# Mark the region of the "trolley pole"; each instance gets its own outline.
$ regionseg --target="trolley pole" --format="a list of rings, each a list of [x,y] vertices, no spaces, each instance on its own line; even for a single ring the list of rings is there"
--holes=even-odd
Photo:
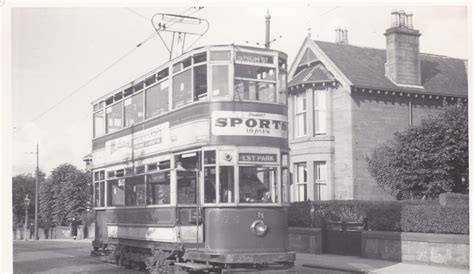
[[[34,230],[35,240],[39,240],[38,233],[38,212],[39,192],[38,178],[39,174],[39,144],[37,144],[36,157],[36,167],[35,186],[35,211]]]

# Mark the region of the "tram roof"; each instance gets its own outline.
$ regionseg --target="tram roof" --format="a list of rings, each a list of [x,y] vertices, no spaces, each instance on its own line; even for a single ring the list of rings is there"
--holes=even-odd
[[[232,44],[223,44],[219,45],[208,45],[194,48],[185,52],[182,54],[164,63],[148,72],[144,74],[132,81],[103,95],[96,99],[91,102],[92,105],[114,94],[119,91],[132,86],[144,80],[148,77],[162,69],[167,66],[171,63],[175,62],[194,52],[205,49],[212,48],[227,47],[231,47],[263,52],[277,52],[287,58],[289,56],[284,52],[273,49],[269,49],[258,47],[240,45]]]

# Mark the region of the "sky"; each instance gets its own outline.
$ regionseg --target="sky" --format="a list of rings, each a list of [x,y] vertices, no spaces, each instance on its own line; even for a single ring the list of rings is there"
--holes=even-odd
[[[421,32],[420,44],[421,52],[467,59],[470,52],[468,48],[468,23],[467,8],[463,6],[423,6],[387,5],[381,6],[341,5],[337,6],[301,2],[292,4],[288,2],[268,5],[231,4],[209,5],[199,11],[181,3],[178,7],[84,8],[14,8],[11,12],[11,79],[12,100],[11,113],[13,131],[12,152],[12,175],[34,172],[36,162],[34,153],[37,142],[40,147],[40,168],[48,174],[60,164],[69,163],[84,169],[82,157],[91,152],[92,126],[92,101],[148,72],[168,60],[168,53],[159,38],[154,37],[136,49],[136,46],[154,32],[149,19],[156,13],[182,13],[206,19],[210,24],[209,30],[193,47],[215,44],[245,44],[254,46],[264,40],[264,18],[268,8],[271,15],[271,38],[278,37],[270,47],[288,53],[290,65],[309,30],[314,40],[335,41],[335,27],[347,28],[349,44],[366,47],[385,48],[384,32],[390,25],[390,13],[394,8],[413,12],[414,28]],[[129,55],[88,84],[91,79],[132,50]]]

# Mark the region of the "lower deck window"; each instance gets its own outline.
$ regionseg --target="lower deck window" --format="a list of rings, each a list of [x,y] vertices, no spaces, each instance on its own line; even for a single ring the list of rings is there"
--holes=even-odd
[[[142,175],[143,176],[138,176],[126,178],[125,181],[125,205],[130,206],[134,206],[145,205],[145,185],[144,176]]]
[[[197,192],[196,183],[196,172],[192,171],[177,171],[177,200],[178,204],[196,204],[196,190]]]
[[[276,188],[276,168],[264,167],[245,166],[241,166],[239,169],[240,176],[239,174],[239,199],[241,203],[270,203],[274,202],[273,198],[272,193],[273,188]]]
[[[101,181],[103,182],[96,182],[94,185],[94,206],[97,207],[104,207],[105,205],[104,200],[105,182]]]
[[[220,202],[223,203],[233,203],[234,201],[234,167],[232,166],[222,166],[220,167],[219,168],[219,176]]]
[[[147,184],[148,190],[147,188],[148,198],[148,204],[155,205],[166,204],[170,204],[170,172],[169,171],[165,172],[161,172],[147,175]]]
[[[120,179],[118,180],[109,180],[108,183],[108,205],[111,206],[122,206],[125,204],[124,201],[124,186],[125,181],[124,179]]]

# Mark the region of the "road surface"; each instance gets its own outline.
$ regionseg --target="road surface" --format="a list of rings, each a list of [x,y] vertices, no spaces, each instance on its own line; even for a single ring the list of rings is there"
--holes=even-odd
[[[90,256],[91,247],[91,243],[86,241],[77,241],[42,240],[38,241],[13,241],[13,267],[14,273],[86,273],[145,273],[119,267],[115,265],[103,262],[100,258]]]

